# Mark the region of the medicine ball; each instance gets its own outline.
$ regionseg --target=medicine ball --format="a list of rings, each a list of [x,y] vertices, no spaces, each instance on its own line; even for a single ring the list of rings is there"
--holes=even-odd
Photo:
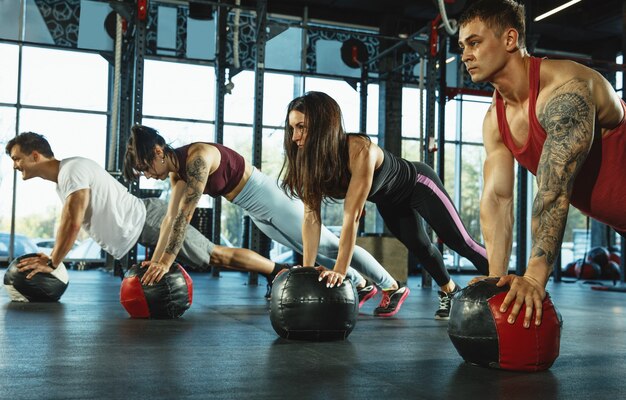
[[[604,247],[593,247],[587,254],[586,260],[589,262],[592,262],[596,264],[601,268],[608,264],[610,255],[609,251]]]
[[[613,261],[609,261],[606,266],[602,268],[602,279],[612,280],[615,281],[619,281],[621,278],[621,272],[620,265]]]
[[[341,340],[346,339],[355,326],[358,314],[358,298],[355,288],[347,279],[339,286],[331,288],[326,287],[326,280],[319,281],[319,271],[312,267],[299,267],[280,274],[274,280],[270,305],[270,318],[272,326],[278,335],[286,339],[322,341],[323,340]]]
[[[355,38],[351,38],[342,43],[340,51],[342,61],[349,67],[355,69],[360,68],[360,64],[366,61],[369,57],[367,48],[365,44],[361,41]]]
[[[562,273],[564,277],[576,277],[576,266],[578,262],[578,259],[577,261],[573,261],[569,263],[563,268]]]
[[[37,257],[37,253],[30,253],[21,256],[13,260],[8,267],[4,276],[4,285],[12,301],[19,302],[54,302],[59,300],[67,288],[69,282],[69,278],[65,265],[61,263],[50,273],[38,273],[30,279],[25,278],[31,271],[20,272],[17,265],[22,259],[32,257]]]
[[[599,279],[601,276],[601,269],[600,265],[596,264],[597,263],[587,261],[583,262],[580,259],[576,266],[576,275],[579,279],[588,280]]]
[[[122,282],[120,293],[120,302],[132,318],[174,319],[182,316],[192,303],[193,289],[192,280],[185,270],[178,264],[173,264],[168,272],[162,277],[160,281],[152,285],[142,285],[141,280],[147,269],[134,264],[127,272]]]
[[[454,346],[466,362],[487,367],[518,371],[538,371],[548,369],[559,355],[560,338],[562,325],[562,318],[547,294],[543,302],[543,314],[541,326],[536,326],[533,319],[529,328],[523,328],[525,306],[521,310],[514,324],[509,324],[507,320],[511,307],[504,313],[500,313],[499,308],[509,289],[509,286],[501,287],[496,286],[498,279],[485,279],[465,288],[453,298],[448,327],[448,334]]]
[[[615,251],[611,250],[609,256],[609,260],[614,262],[618,264],[619,266],[621,263],[621,252],[619,251]]]

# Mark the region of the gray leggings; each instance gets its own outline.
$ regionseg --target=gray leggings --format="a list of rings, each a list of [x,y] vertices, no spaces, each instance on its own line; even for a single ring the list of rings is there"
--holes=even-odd
[[[212,242],[196,229],[192,226],[188,225],[186,231],[184,241],[177,257],[185,263],[199,270],[206,270],[210,268],[210,258],[215,246]],[[146,208],[146,216],[145,223],[138,241],[145,246],[156,246],[158,241],[161,223],[167,213],[168,207],[168,202],[157,198],[147,198],[142,200]]]
[[[304,204],[299,200],[290,198],[278,188],[275,182],[258,170],[254,169],[253,173],[240,193],[233,199],[232,203],[241,207],[250,215],[251,219],[260,230],[270,238],[300,253],[304,250],[301,230],[304,217]],[[355,246],[351,266],[371,279],[375,284],[384,289],[390,288],[395,282],[392,276],[378,263],[376,259],[361,247]],[[334,267],[339,247],[339,239],[322,224],[317,262],[330,269]],[[347,277],[355,284],[361,281],[360,275],[349,267]]]

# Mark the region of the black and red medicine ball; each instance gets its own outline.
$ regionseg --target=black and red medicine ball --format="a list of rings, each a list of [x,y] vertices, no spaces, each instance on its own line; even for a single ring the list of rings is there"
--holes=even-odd
[[[573,261],[569,263],[563,268],[562,272],[563,276],[568,277],[577,277],[576,272],[576,268],[578,260],[577,261]]]
[[[587,253],[586,257],[586,261],[588,262],[597,264],[601,268],[605,266],[609,262],[610,258],[610,253],[607,248],[603,247],[594,247]]]
[[[355,38],[351,38],[343,42],[340,50],[341,58],[346,65],[351,68],[360,68],[360,64],[366,61],[369,57],[367,48],[365,44],[361,41]]]
[[[331,288],[326,287],[326,281],[319,281],[319,271],[312,267],[299,267],[280,273],[273,282],[270,306],[270,318],[272,326],[278,335],[286,339],[321,341],[326,340],[342,340],[347,338],[355,326],[358,314],[358,296],[354,287],[348,280],[344,281],[342,285]]]
[[[20,272],[16,266],[22,259],[30,257],[37,257],[37,253],[30,253],[21,256],[13,260],[8,267],[4,276],[4,285],[12,301],[19,302],[54,302],[59,300],[65,291],[69,283],[69,277],[66,268],[61,262],[52,273],[38,273],[30,279],[25,278],[31,271]]]
[[[610,251],[609,258],[609,260],[614,262],[618,264],[619,266],[621,263],[621,252],[617,251]]]
[[[577,278],[581,279],[586,280],[600,279],[602,270],[600,266],[594,262],[584,261],[584,263],[582,259],[576,263],[576,274]]]
[[[621,272],[620,265],[617,263],[613,261],[609,261],[607,265],[606,266],[602,268],[602,279],[606,279],[610,280],[617,281],[621,279]]]
[[[127,272],[121,286],[120,295],[120,302],[132,318],[140,318],[171,319],[181,317],[192,304],[193,291],[192,280],[185,270],[178,264],[173,264],[168,272],[158,282],[150,286],[141,284],[141,279],[147,270],[137,265],[132,266]]]
[[[449,336],[456,349],[466,362],[486,367],[517,371],[538,371],[548,369],[559,355],[562,320],[561,316],[548,295],[544,298],[542,324],[536,327],[532,318],[530,328],[523,328],[525,306],[521,310],[514,324],[509,324],[507,320],[511,306],[504,314],[498,310],[509,289],[508,286],[496,287],[497,279],[485,279],[467,287],[454,297],[451,308],[448,329]]]

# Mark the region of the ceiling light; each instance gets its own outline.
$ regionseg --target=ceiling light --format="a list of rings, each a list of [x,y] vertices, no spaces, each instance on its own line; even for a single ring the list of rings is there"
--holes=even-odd
[[[572,0],[562,5],[557,7],[552,10],[540,15],[534,19],[534,23],[548,17],[560,11],[577,3],[581,1],[582,0]]]

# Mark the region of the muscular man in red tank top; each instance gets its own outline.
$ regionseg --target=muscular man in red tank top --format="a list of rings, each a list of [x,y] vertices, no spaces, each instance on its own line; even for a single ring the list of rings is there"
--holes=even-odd
[[[524,7],[513,0],[473,2],[460,19],[459,44],[463,51],[462,59],[473,82],[490,82],[495,88],[494,99],[483,121],[483,139],[487,155],[484,165],[484,186],[481,202],[481,222],[490,268],[490,275],[500,277],[499,286],[509,284],[511,288],[502,305],[503,313],[512,305],[509,320],[513,324],[522,307],[526,308],[524,326],[529,327],[534,310],[534,324],[541,323],[541,302],[545,295],[545,288],[561,245],[570,203],[584,213],[613,227],[623,236],[626,229],[626,214],[622,211],[626,200],[626,182],[622,171],[626,165],[626,129],[624,122],[624,105],[607,80],[594,70],[571,61],[559,60],[541,60],[530,57],[525,46]],[[512,242],[513,208],[514,159],[537,176],[538,190],[533,204],[531,253],[524,276],[506,275]]]

